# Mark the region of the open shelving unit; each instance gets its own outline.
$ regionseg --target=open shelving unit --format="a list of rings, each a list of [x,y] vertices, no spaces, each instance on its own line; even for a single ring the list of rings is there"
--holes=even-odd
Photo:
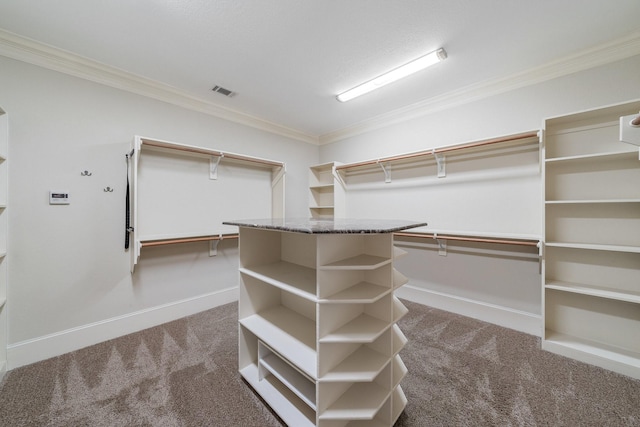
[[[249,209],[267,216],[282,217],[284,213],[285,164],[278,161],[252,156],[139,136],[135,136],[131,152],[126,155],[130,165],[130,198],[131,267],[132,273],[138,261],[143,247],[168,245],[181,243],[208,242],[210,256],[216,255],[219,241],[238,238],[237,233],[221,225],[223,217],[238,216]],[[251,197],[241,195],[250,193]]]
[[[393,295],[394,289],[406,283],[406,278],[393,268],[394,259],[404,252],[393,248],[393,233],[367,234],[310,234],[240,226],[239,362],[239,371],[244,378],[289,426],[392,426],[408,402],[399,384],[408,371],[398,354],[407,341],[396,324],[408,311],[401,301]]]
[[[6,372],[7,360],[7,307],[6,309],[8,279],[6,255],[7,257],[8,225],[7,207],[8,191],[8,141],[9,137],[8,132],[8,116],[6,112],[0,108],[0,381]]]
[[[640,162],[638,148],[619,141],[619,117],[637,113],[640,109],[639,101],[545,120],[544,126],[544,201],[543,312],[544,324],[542,348],[640,379],[640,186]]]
[[[335,185],[334,172],[337,162],[331,162],[312,166],[309,169],[309,205],[310,217],[316,219],[329,219],[341,216],[340,209],[340,200],[341,188]]]

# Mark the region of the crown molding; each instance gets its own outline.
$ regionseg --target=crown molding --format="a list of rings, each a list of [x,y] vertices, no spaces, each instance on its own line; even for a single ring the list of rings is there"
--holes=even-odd
[[[640,32],[635,32],[626,36],[576,53],[534,68],[502,78],[488,80],[460,88],[375,117],[336,131],[319,136],[319,143],[323,145],[335,142],[442,110],[469,103],[523,87],[528,86],[621,60],[640,54]]]
[[[171,86],[131,73],[122,70],[18,35],[0,28],[0,55],[17,60],[112,87],[158,100],[237,123],[274,134],[312,144],[318,144],[318,138],[314,136],[228,108],[213,103],[187,94]]]

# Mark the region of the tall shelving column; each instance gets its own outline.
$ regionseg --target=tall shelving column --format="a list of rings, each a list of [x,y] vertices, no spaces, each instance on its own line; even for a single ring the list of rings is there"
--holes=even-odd
[[[312,166],[309,169],[309,183],[310,199],[309,203],[310,217],[316,219],[330,219],[334,218],[335,210],[335,190],[333,174],[334,163],[331,162]]]
[[[7,325],[7,311],[6,307],[7,289],[7,261],[6,261],[8,233],[7,202],[8,198],[8,116],[6,112],[0,108],[0,380],[6,371]]]
[[[407,341],[396,324],[408,311],[393,293],[395,289],[406,283],[406,278],[393,268],[393,260],[404,252],[393,247],[393,229],[360,227],[352,221],[347,232],[317,231],[313,220],[304,224],[297,222],[278,226],[269,220],[253,220],[249,223],[226,223],[240,226],[239,360],[239,371],[244,378],[275,412],[290,426],[352,427],[361,425],[376,426],[392,426],[408,402],[399,384],[408,371],[398,354]],[[403,230],[411,225],[403,222]],[[410,224],[414,227],[426,224]]]
[[[640,379],[640,185],[640,164],[638,148],[619,141],[619,117],[640,112],[640,101],[546,120],[544,124],[544,222],[545,238],[543,262],[543,303],[544,331],[541,348]]]

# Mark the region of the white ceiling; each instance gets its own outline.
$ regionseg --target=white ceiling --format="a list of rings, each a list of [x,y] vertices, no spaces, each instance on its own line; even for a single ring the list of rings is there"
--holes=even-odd
[[[0,0],[0,28],[8,31],[173,87],[187,95],[318,138],[411,105],[467,87],[517,74],[636,32],[640,30],[640,0],[258,0]],[[340,103],[335,98],[336,94],[439,47],[444,47],[449,56],[446,61],[406,79],[347,103]],[[216,84],[238,93],[233,98],[227,98],[210,90]]]

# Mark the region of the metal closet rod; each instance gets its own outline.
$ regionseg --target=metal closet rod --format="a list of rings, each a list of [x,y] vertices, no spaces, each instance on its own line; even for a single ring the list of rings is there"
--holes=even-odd
[[[532,131],[523,133],[473,142],[465,144],[441,147],[423,151],[393,156],[372,160],[346,164],[336,166],[335,169],[339,170],[370,165],[386,162],[413,158],[459,150],[478,147],[500,143],[509,142],[527,139],[538,136],[538,131]]]
[[[238,160],[262,164],[277,167],[284,167],[283,163],[236,154],[213,150],[210,150],[202,148],[182,146],[179,146],[171,144],[165,144],[161,142],[142,139],[142,144],[162,148],[200,154],[216,156],[229,159]]]
[[[237,234],[224,234],[226,235],[206,236],[186,238],[169,239],[161,240],[145,241],[141,242],[141,247],[153,246],[157,246],[173,244],[186,243],[206,241],[210,241],[232,239],[236,239],[240,236]]]
[[[419,233],[397,232],[393,234],[395,236],[425,238],[473,242],[490,243],[505,244],[537,247],[540,242],[537,240],[503,239],[493,238],[486,238],[448,235],[442,234]]]

